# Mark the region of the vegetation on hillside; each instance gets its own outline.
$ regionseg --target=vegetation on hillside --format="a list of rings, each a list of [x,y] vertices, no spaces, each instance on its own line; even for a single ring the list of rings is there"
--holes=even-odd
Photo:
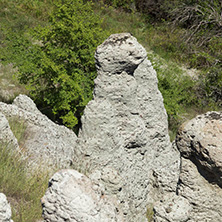
[[[150,34],[146,41],[147,45],[158,54],[163,57],[177,62],[186,64],[190,68],[196,68],[202,71],[198,84],[199,90],[198,99],[201,99],[204,105],[215,102],[220,108],[222,104],[221,90],[222,68],[222,19],[221,15],[222,9],[222,2],[219,0],[208,0],[204,1],[196,0],[175,0],[171,1],[163,0],[127,0],[123,2],[116,0],[111,0],[107,3],[117,8],[119,6],[128,11],[137,10],[141,12],[146,24],[150,24],[144,30],[149,30]],[[107,2],[107,0],[102,1]]]
[[[52,1],[34,0],[30,1],[21,0],[17,1],[1,1],[2,35],[0,36],[1,42],[1,63],[12,63],[20,69],[18,77],[21,83],[25,83],[29,90],[30,94],[42,111],[46,111],[52,119],[73,129],[79,128],[78,122],[84,107],[91,98],[93,85],[93,80],[96,76],[93,56],[96,46],[106,38],[108,34],[120,32],[131,32],[148,51],[149,57],[157,71],[159,82],[159,87],[163,95],[165,105],[169,118],[170,129],[175,131],[179,124],[185,116],[189,118],[196,114],[209,109],[220,109],[222,104],[222,79],[221,56],[222,43],[221,36],[221,4],[219,0],[209,0],[205,1],[193,0],[174,1],[158,0],[106,0],[100,1],[94,0],[94,5],[88,1],[76,0],[60,0]],[[193,78],[186,74],[191,68],[196,68],[198,75]],[[183,65],[189,70],[187,71],[179,67]],[[102,32],[100,26],[105,30],[106,34]],[[192,113],[187,116],[187,112]]]
[[[13,150],[13,146],[10,144],[4,143],[3,144],[1,140],[0,145],[0,192],[4,193],[9,201],[11,205],[12,211],[12,219],[16,222],[25,222],[36,221],[37,219],[41,219],[41,213],[42,213],[40,200],[44,194],[47,187],[48,181],[48,174],[44,172],[37,169],[32,172],[31,174],[27,172],[27,160],[25,160],[17,150]],[[17,118],[13,118],[9,120],[10,126],[20,145],[22,151],[22,143],[24,139],[26,131],[26,123]]]
[[[179,124],[185,119],[210,109],[222,109],[222,22],[221,13],[222,9],[221,0],[208,0],[204,1],[196,0],[154,0],[93,0],[94,4],[86,0],[1,0],[0,5],[0,61],[1,65],[0,74],[0,92],[16,86],[12,91],[26,93],[33,98],[38,105],[40,110],[47,113],[52,119],[73,129],[78,129],[80,117],[85,106],[92,96],[93,80],[96,76],[94,65],[94,50],[110,33],[131,32],[148,51],[148,56],[157,72],[159,81],[159,86],[164,98],[164,102],[169,118],[169,124],[173,138]],[[41,217],[40,199],[45,191],[47,184],[47,176],[37,173],[28,176],[25,168],[26,162],[20,159],[19,155],[11,151],[9,144],[0,144],[0,192],[4,192],[9,197],[13,210],[13,221],[34,221]],[[12,119],[10,123],[12,128],[20,141],[22,141],[25,123],[17,123]],[[9,69],[13,65],[18,71],[12,80],[12,74],[16,69]],[[152,206],[148,212],[148,217],[152,217]],[[0,94],[0,100],[5,102],[5,97]],[[18,81],[26,86],[26,91]],[[195,75],[190,76],[191,70]],[[11,97],[7,101],[13,101]]]
[[[92,97],[93,81],[96,76],[96,72],[94,62],[94,53],[96,48],[105,38],[104,34],[100,26],[101,21],[94,13],[89,2],[83,4],[82,0],[73,1],[69,0],[65,0],[56,2],[53,10],[48,19],[48,23],[45,27],[39,26],[31,32],[27,32],[23,35],[19,36],[15,33],[11,34],[6,40],[8,44],[14,44],[10,46],[12,53],[10,59],[19,67],[18,76],[20,82],[29,86],[29,90],[30,94],[38,104],[48,106],[48,110],[52,113],[54,119],[73,129],[77,125],[83,110],[85,106]],[[18,58],[18,54],[22,55]]]

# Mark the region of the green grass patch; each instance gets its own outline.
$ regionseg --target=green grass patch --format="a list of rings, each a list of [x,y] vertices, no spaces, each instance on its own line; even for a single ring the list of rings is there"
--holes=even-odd
[[[16,138],[20,147],[20,149],[22,145],[25,140],[28,133],[27,130],[27,123],[22,119],[18,117],[15,116],[13,117],[8,118],[8,120],[11,130]]]
[[[21,152],[13,148],[11,144],[0,143],[0,192],[4,193],[7,197],[11,205],[12,209],[12,219],[16,222],[27,222],[36,221],[37,219],[41,219],[41,215],[42,211],[40,200],[44,194],[47,188],[48,182],[48,173],[38,169],[31,170],[27,169],[28,163],[28,159],[24,159]],[[9,122],[10,128],[17,139],[22,151],[22,144],[24,141],[27,131],[26,123],[22,120],[16,117],[10,117]]]
[[[0,192],[4,193],[7,197],[11,205],[13,214],[12,219],[16,222],[29,222],[34,221],[41,218],[41,214],[42,210],[40,202],[41,197],[43,196],[46,190],[48,183],[48,176],[47,174],[37,170],[28,175],[27,170],[26,161],[21,158],[20,154],[12,150],[12,147],[6,144],[0,144]]]
[[[25,87],[24,85],[20,84],[18,80],[15,75],[17,69],[14,68],[12,64],[4,64],[6,65],[0,64],[0,101],[8,103],[11,103],[16,96],[20,94],[28,94],[28,92]]]
[[[184,27],[178,26],[172,27],[168,22],[159,20],[155,24],[153,20],[149,20],[149,16],[133,11],[129,13],[123,10],[109,6],[97,1],[94,5],[94,10],[100,17],[103,21],[102,28],[110,34],[125,32],[131,32],[145,48],[148,52],[148,56],[157,72],[159,81],[159,88],[164,98],[164,102],[168,115],[171,134],[174,135],[178,125],[190,116],[187,112],[193,113],[192,108],[198,114],[204,110],[221,109],[221,78],[222,74],[221,69],[221,38],[212,38],[208,45],[201,46],[193,42],[185,41],[181,36],[185,35],[187,31]],[[0,11],[1,27],[2,31],[0,35],[1,44],[0,49],[1,53],[0,58],[3,62],[9,63],[13,61],[20,67],[25,67],[28,69],[20,71],[25,72],[30,69],[35,73],[35,67],[31,65],[33,61],[29,54],[33,55],[37,52],[31,50],[31,46],[34,42],[31,36],[30,30],[39,25],[46,26],[50,13],[54,7],[53,1],[37,0],[22,0],[14,1],[12,0],[0,2]],[[189,68],[197,68],[201,78],[192,79],[181,67],[183,66]],[[6,77],[0,77],[0,81]],[[37,87],[33,84],[32,87]]]

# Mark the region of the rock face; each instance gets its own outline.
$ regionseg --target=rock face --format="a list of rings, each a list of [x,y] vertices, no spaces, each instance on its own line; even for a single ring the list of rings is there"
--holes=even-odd
[[[44,221],[57,222],[69,221],[72,222],[123,222],[122,216],[120,211],[118,211],[118,206],[115,200],[108,197],[104,194],[103,188],[99,185],[91,182],[91,180],[82,174],[74,170],[61,170],[52,177],[49,182],[49,187],[44,197],[42,198],[43,214]]]
[[[14,143],[16,143],[14,137],[11,132],[7,131],[8,127],[5,117],[8,119],[11,119],[11,122],[16,121],[20,122],[25,125],[25,130],[24,135],[25,139],[20,147],[25,156],[29,158],[31,163],[39,165],[44,161],[44,167],[68,167],[72,164],[72,160],[73,152],[77,138],[75,134],[70,130],[63,126],[60,126],[54,123],[39,111],[33,101],[28,97],[24,95],[19,95],[14,101],[12,105],[10,105],[0,102],[0,112],[2,113],[0,116],[0,127],[5,130],[3,136],[13,138]]]
[[[166,112],[164,108],[162,96],[157,87],[157,78],[156,73],[147,59],[145,49],[139,44],[135,38],[128,33],[112,35],[101,45],[97,49],[95,56],[98,75],[95,81],[94,99],[86,106],[82,120],[82,128],[79,135],[78,146],[82,149],[74,155],[77,159],[81,160],[80,170],[86,171],[91,179],[100,182],[104,185],[106,194],[117,196],[122,207],[126,222],[141,221],[139,222],[147,221],[146,215],[147,205],[163,194],[168,191],[176,191],[176,186],[178,181],[179,169],[179,152],[175,149],[173,149],[168,136],[167,119]]]
[[[129,33],[123,33],[110,36],[103,44],[98,47],[95,56],[98,76],[95,82],[94,99],[87,105],[82,118],[82,126],[78,139],[72,131],[62,126],[58,126],[41,113],[31,99],[23,95],[18,96],[11,105],[0,102],[0,143],[8,144],[29,158],[31,162],[41,164],[44,160],[44,167],[51,166],[70,167],[73,163],[75,168],[89,176],[87,177],[74,170],[62,170],[58,172],[50,179],[48,188],[42,200],[44,222],[124,222],[145,222],[149,221],[160,222],[222,222],[222,112],[210,112],[198,116],[180,127],[176,140],[172,145],[169,140],[167,125],[167,118],[162,97],[158,89],[156,73],[147,59],[145,50]],[[11,210],[4,194],[0,194],[0,222],[11,222]],[[15,119],[25,124],[25,139],[21,145],[15,137],[10,127]]]
[[[179,129],[176,140],[176,144],[181,153],[181,166],[179,180],[176,193],[171,198],[165,197],[166,201],[158,202],[154,208],[155,211],[154,222],[172,222],[177,221],[183,222],[187,221],[194,222],[198,221],[211,222],[222,222],[222,197],[221,180],[222,176],[221,172],[222,156],[222,112],[209,112],[199,116],[183,124]],[[181,200],[179,205],[175,200]],[[181,208],[184,211],[177,211]],[[174,208],[178,205],[178,209]]]
[[[190,221],[190,214],[192,207],[187,199],[184,198],[175,194],[176,193],[170,193],[166,195],[159,201],[160,202],[155,203],[154,210],[154,221],[157,222],[185,222]]]
[[[182,125],[177,136],[177,146],[181,153],[184,158],[188,158],[192,160],[198,168],[200,172],[209,182],[219,184],[217,185],[222,186],[222,112],[209,112],[204,115],[200,115],[195,118],[187,123]]]
[[[222,217],[222,188],[221,190],[222,182],[222,112],[209,112],[203,115],[200,115],[181,126],[176,140],[178,148],[180,151],[182,156],[180,177],[178,189],[178,194],[186,198],[192,207],[192,211],[190,213],[190,221],[204,221],[208,222],[212,221],[216,222],[220,222]]]
[[[0,221],[3,222],[13,222],[13,220],[11,220],[11,209],[9,204],[7,200],[5,195],[2,193],[0,193]]]

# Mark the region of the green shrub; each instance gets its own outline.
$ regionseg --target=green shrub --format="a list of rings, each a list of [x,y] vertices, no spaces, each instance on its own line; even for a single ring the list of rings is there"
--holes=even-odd
[[[48,106],[48,109],[52,111],[56,120],[71,128],[76,126],[85,106],[92,97],[92,92],[94,84],[93,81],[96,76],[94,60],[94,55],[96,47],[104,40],[105,35],[100,27],[101,22],[98,16],[93,12],[90,2],[83,3],[83,0],[71,1],[73,0],[58,0],[55,5],[55,9],[50,16],[49,24],[44,27],[38,27],[28,35],[18,36],[16,33],[12,36],[7,34],[7,38],[11,39],[14,38],[10,47],[12,52],[12,59],[19,68],[19,73],[18,77],[21,83],[28,84],[31,95],[37,103]],[[18,50],[21,55],[22,59],[18,58]]]

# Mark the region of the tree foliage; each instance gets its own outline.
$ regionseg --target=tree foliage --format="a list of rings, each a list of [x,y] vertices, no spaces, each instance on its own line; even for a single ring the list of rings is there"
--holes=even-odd
[[[50,108],[54,114],[56,119],[60,121],[67,126],[72,128],[77,124],[84,107],[92,97],[93,81],[96,76],[96,72],[94,62],[94,53],[97,46],[101,43],[104,38],[104,33],[100,27],[101,22],[98,16],[94,14],[89,1],[85,3],[81,0],[71,1],[73,0],[61,0],[56,3],[55,9],[50,16],[49,25],[36,28],[32,34],[34,44],[30,47],[29,60],[27,64],[21,64],[19,71],[19,78],[21,82],[30,85],[31,94],[36,100],[45,102]]]

